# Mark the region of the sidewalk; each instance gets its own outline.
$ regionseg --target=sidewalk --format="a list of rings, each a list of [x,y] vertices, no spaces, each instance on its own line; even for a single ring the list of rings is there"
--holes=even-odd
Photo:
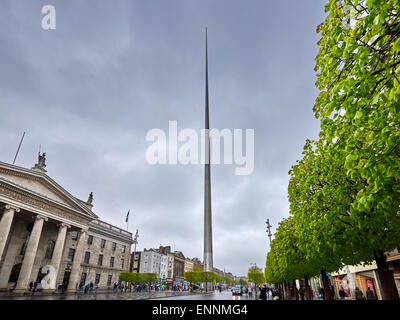
[[[208,294],[199,292],[191,293],[184,291],[183,292],[177,291],[155,291],[127,292],[115,292],[111,290],[106,291],[101,291],[97,293],[94,292],[85,294],[83,292],[73,293],[59,293],[35,292],[33,295],[30,291],[24,294],[13,294],[9,292],[0,292],[0,300],[22,300],[26,299],[31,300],[133,300],[154,299],[167,297],[197,295],[203,295]]]

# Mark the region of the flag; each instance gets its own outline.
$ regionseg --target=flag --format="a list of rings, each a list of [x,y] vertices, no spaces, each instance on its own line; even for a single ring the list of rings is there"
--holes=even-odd
[[[128,222],[128,218],[130,213],[130,210],[129,210],[126,217],[126,222]]]

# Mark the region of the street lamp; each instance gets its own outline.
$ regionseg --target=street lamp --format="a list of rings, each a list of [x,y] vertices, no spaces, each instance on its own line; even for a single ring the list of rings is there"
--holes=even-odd
[[[135,261],[136,249],[136,245],[138,244],[138,240],[139,234],[138,235],[138,230],[137,228],[136,233],[133,240],[134,246],[133,262],[133,271],[135,268]]]
[[[267,230],[265,231],[269,234],[268,235],[270,242],[270,246],[271,244],[271,240],[272,234],[270,230],[271,228],[271,226],[269,222],[269,219],[267,219],[266,222],[267,226]]]

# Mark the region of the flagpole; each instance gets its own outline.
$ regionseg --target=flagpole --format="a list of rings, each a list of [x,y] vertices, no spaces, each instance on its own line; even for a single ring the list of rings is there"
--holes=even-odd
[[[127,227],[127,231],[128,231],[128,227],[129,219],[130,210],[129,208],[126,218]]]

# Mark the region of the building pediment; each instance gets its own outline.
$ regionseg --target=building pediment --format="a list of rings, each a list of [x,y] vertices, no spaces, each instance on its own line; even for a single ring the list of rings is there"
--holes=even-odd
[[[174,253],[175,257],[180,259],[185,260],[185,257],[182,252],[176,252]]]
[[[0,162],[0,195],[4,195],[13,198],[17,197],[19,201],[23,201],[23,194],[31,203],[41,203],[43,207],[53,211],[58,208],[62,211],[70,211],[77,215],[81,215],[81,219],[90,221],[98,218],[84,202],[74,197],[47,175],[43,172],[39,172]]]

